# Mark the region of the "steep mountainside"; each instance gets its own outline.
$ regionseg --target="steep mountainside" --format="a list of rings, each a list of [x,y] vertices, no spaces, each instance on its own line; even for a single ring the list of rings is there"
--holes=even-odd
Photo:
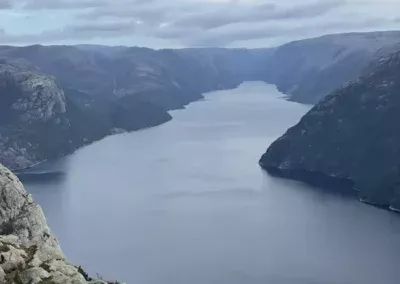
[[[108,284],[98,280],[92,280],[79,268],[69,263],[66,259],[60,248],[57,240],[47,225],[42,210],[33,200],[31,196],[27,194],[23,186],[17,178],[7,169],[0,165],[0,252],[0,283],[11,284],[30,284],[34,283],[51,284],[84,284],[88,283],[97,284]]]
[[[57,78],[63,87],[79,91],[97,99],[108,100],[115,100],[125,96],[133,96],[144,102],[154,103],[168,110],[182,107],[190,102],[201,98],[201,94],[207,91],[237,87],[244,79],[254,79],[255,67],[261,61],[256,59],[266,58],[269,51],[250,51],[243,49],[232,50],[218,49],[154,50],[146,48],[133,48],[86,46],[44,46],[37,45],[24,47],[0,47],[0,57],[17,59],[22,58],[31,62],[43,71]]]
[[[56,81],[51,77],[43,75],[34,71],[19,69],[21,68],[5,63],[0,65],[0,92],[1,96],[0,113],[0,127],[1,131],[0,144],[1,153],[0,160],[1,162],[13,167],[23,167],[33,164],[41,159],[38,155],[38,148],[42,146],[41,140],[48,145],[52,139],[47,134],[47,129],[57,125],[61,127],[69,123],[65,120],[66,108],[66,99],[64,93],[59,87]],[[43,129],[45,133],[39,133],[39,129]]]
[[[156,125],[169,120],[170,116],[161,108],[151,104],[137,101],[126,103],[123,108],[117,102],[111,103],[94,102],[91,98],[72,90],[63,90],[53,76],[45,75],[34,69],[25,69],[18,64],[3,61],[0,65],[0,162],[13,169],[24,168],[61,155],[69,153],[82,146],[112,133],[114,128],[123,128],[127,130],[135,130],[145,127]]]
[[[393,46],[400,43],[400,32],[388,32],[357,33],[330,35],[317,38],[292,42],[276,48],[248,50],[242,49],[209,48],[201,49],[155,50],[144,48],[112,47],[89,45],[67,46],[40,46],[14,47],[6,46],[0,47],[0,58],[25,59],[37,66],[45,73],[55,76],[64,88],[73,89],[91,96],[109,99],[128,95],[132,95],[148,102],[155,103],[166,109],[179,108],[190,102],[199,98],[203,92],[234,87],[246,80],[262,80],[277,85],[282,92],[292,95],[291,99],[295,101],[314,104],[330,92],[346,83],[359,77],[361,71],[379,54],[388,50]]]
[[[276,49],[265,65],[265,80],[272,83],[276,84],[281,91],[291,96],[291,100],[304,103],[315,104],[325,96],[349,81],[357,79],[363,69],[367,67],[374,58],[390,50],[392,46],[400,43],[400,32],[394,32],[353,33],[345,34],[330,35],[312,39],[298,41],[286,44]]]
[[[382,58],[374,64],[364,76],[329,95],[318,104],[307,114],[302,118],[299,124],[288,130],[286,134],[272,144],[260,161],[261,166],[273,173],[287,177],[314,183],[334,183],[338,186],[349,190],[353,188],[358,190],[361,200],[396,210],[400,209],[400,125],[398,121],[400,117],[400,50]]]
[[[291,43],[274,49],[234,49],[212,48],[203,49],[155,50],[145,48],[111,47],[87,45],[69,46],[45,46],[37,45],[22,47],[0,46],[1,71],[0,78],[0,135],[0,162],[13,169],[22,168],[70,152],[83,145],[99,139],[109,134],[155,126],[171,119],[168,110],[181,108],[191,102],[202,98],[202,93],[215,90],[233,88],[245,80],[261,80],[277,84],[282,91],[292,94],[292,100],[315,103],[329,91],[341,86],[350,79],[358,77],[362,70],[378,54],[384,54],[400,41],[400,32],[333,35]]]

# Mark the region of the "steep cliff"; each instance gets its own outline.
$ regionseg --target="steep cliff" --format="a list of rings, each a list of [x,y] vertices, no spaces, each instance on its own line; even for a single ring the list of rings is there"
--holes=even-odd
[[[12,167],[24,167],[35,163],[41,159],[38,155],[36,150],[40,145],[37,131],[41,127],[56,125],[61,125],[67,123],[62,119],[66,112],[66,101],[64,93],[59,87],[54,78],[40,74],[34,71],[27,70],[23,70],[15,66],[5,63],[0,65],[0,96],[1,101],[0,108],[0,150],[2,154],[0,157],[0,162]]]
[[[107,284],[99,280],[90,280],[84,272],[79,268],[69,263],[66,259],[60,248],[58,241],[47,225],[41,208],[35,203],[30,195],[26,193],[23,186],[17,178],[7,169],[0,165],[0,283],[13,284],[83,284],[88,283]]]
[[[129,102],[108,101],[94,100],[89,96],[72,89],[62,89],[54,77],[42,73],[37,68],[29,67],[24,63],[21,67],[21,61],[3,62],[0,67],[0,162],[13,169],[25,168],[58,156],[70,153],[82,146],[102,138],[107,135],[114,133],[114,128],[123,128],[128,131],[156,125],[167,121],[172,117],[163,109],[150,103],[143,103],[137,99]]]
[[[327,185],[335,184],[339,188],[350,190],[357,190],[361,200],[396,210],[400,208],[400,125],[398,121],[400,117],[400,50],[380,59],[367,70],[365,75],[334,92],[325,98],[303,117],[299,123],[271,145],[260,161],[260,165],[272,173],[291,178]]]

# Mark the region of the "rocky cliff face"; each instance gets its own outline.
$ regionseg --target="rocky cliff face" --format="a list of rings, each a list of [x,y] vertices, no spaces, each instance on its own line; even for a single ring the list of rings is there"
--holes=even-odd
[[[46,121],[52,119],[58,114],[62,114],[66,112],[66,102],[64,93],[53,78],[38,73],[34,73],[26,70],[22,70],[15,66],[8,64],[1,64],[0,69],[1,87],[5,88],[9,87],[10,89],[14,88],[15,93],[6,93],[4,94],[10,104],[11,110],[20,115],[22,121],[38,121],[36,120]]]
[[[23,70],[16,66],[6,63],[0,64],[0,97],[1,101],[0,110],[0,150],[2,154],[0,157],[0,162],[13,167],[24,167],[35,163],[41,159],[34,150],[40,146],[32,139],[26,139],[35,129],[39,125],[62,124],[63,115],[66,113],[66,99],[63,91],[58,85],[54,78],[29,70]],[[36,136],[33,132],[32,138]]]
[[[19,62],[4,62],[0,66],[0,162],[13,169],[22,169],[61,155],[68,154],[80,147],[114,133],[114,128],[123,128],[126,132],[160,124],[171,119],[170,115],[162,108],[150,103],[143,103],[137,99],[123,105],[118,101],[98,101],[83,93],[69,89],[63,90],[54,77],[44,74],[36,68],[31,68]]]
[[[272,144],[260,161],[261,166],[273,173],[287,177],[327,185],[333,184],[337,187],[357,190],[361,200],[396,210],[400,208],[400,126],[397,122],[400,117],[400,50],[380,59],[359,79],[342,87],[325,98],[303,117],[300,122]]]
[[[58,241],[47,225],[46,220],[40,207],[33,201],[31,196],[27,194],[19,180],[7,169],[0,165],[0,283],[13,284],[82,284],[89,283],[89,279],[84,274],[81,269],[69,263],[66,259],[60,248]],[[96,284],[106,283],[102,281],[91,281]]]

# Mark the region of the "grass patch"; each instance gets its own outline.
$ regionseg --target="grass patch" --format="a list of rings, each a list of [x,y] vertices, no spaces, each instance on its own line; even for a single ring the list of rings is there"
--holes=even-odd
[[[25,268],[21,265],[14,270],[8,273],[5,278],[6,284],[23,284],[23,282],[21,278],[21,274],[24,269]]]
[[[78,266],[80,267],[76,267],[78,268],[78,272],[83,276],[86,281],[91,281],[94,280],[90,277],[89,277],[88,273],[85,272],[81,266]]]
[[[41,280],[38,284],[55,284],[55,283],[52,278],[52,277],[49,278]]]
[[[51,271],[51,267],[47,264],[46,263],[42,263],[40,266],[41,268],[50,273]]]

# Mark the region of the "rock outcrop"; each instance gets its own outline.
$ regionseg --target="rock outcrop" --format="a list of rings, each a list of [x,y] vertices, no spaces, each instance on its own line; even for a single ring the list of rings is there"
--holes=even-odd
[[[47,225],[42,209],[35,203],[30,195],[25,191],[23,186],[16,176],[0,164],[0,283],[13,284],[67,284],[106,283],[99,280],[90,280],[80,267],[77,267],[68,262],[60,248],[58,241]]]
[[[171,117],[166,110],[150,103],[142,103],[138,99],[123,104],[116,101],[95,101],[83,93],[68,89],[64,91],[54,77],[44,74],[38,69],[15,60],[10,62],[6,61],[0,62],[0,163],[14,170],[23,169],[50,159],[70,153],[82,146],[114,133],[113,129],[120,128],[130,131],[152,126],[168,121]]]
[[[63,124],[62,117],[66,112],[66,99],[63,91],[59,86],[54,78],[39,73],[35,71],[21,69],[17,66],[10,63],[3,62],[0,66],[0,150],[0,162],[15,168],[25,167],[36,163],[41,159],[35,150],[38,146],[34,139],[25,139],[38,125],[57,124]],[[26,134],[21,132],[26,130]]]
[[[361,200],[366,202],[396,210],[400,209],[400,126],[398,122],[400,118],[400,50],[380,59],[367,70],[365,75],[329,95],[307,113],[296,126],[290,129],[280,138],[271,145],[260,161],[260,165],[272,173],[286,177],[324,185],[334,185],[339,188],[358,191]]]

